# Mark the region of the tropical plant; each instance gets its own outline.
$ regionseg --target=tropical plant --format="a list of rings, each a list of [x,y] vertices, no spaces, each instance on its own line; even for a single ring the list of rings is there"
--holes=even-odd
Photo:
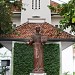
[[[18,7],[16,8],[21,9],[22,5],[22,2],[17,0],[0,0],[0,34],[6,34],[11,32],[12,30],[12,19],[11,21],[12,17],[13,14],[11,9],[13,8],[11,7],[16,7],[14,8]]]
[[[73,75],[75,75],[75,72],[73,72]]]
[[[65,29],[69,27],[71,27],[71,30],[72,32],[75,31],[75,0],[71,0],[67,3],[59,4],[55,7],[51,5],[48,5],[48,8],[52,10],[50,11],[52,11],[59,14],[59,15],[63,17],[62,21],[61,19],[60,22],[60,23],[64,28]]]

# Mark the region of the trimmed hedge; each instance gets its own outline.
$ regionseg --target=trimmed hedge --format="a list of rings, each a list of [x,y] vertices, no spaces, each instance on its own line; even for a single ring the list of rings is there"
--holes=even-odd
[[[44,65],[45,71],[47,74],[48,75],[59,75],[60,69],[60,54],[59,45],[57,44],[46,44],[44,47]]]
[[[32,72],[33,68],[33,50],[32,46],[26,45],[28,44],[15,43],[14,48],[14,62],[12,63],[14,63],[13,67],[14,67],[13,71],[13,75],[28,75]],[[60,56],[59,45],[57,44],[47,44],[45,45],[44,46],[44,65],[45,71],[47,74],[48,75],[59,75],[60,63]]]

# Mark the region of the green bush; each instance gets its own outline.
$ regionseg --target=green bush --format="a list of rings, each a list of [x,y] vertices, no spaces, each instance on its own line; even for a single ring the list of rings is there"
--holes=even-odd
[[[75,75],[75,72],[73,72],[73,75]]]
[[[46,44],[44,47],[44,65],[45,71],[47,74],[48,75],[59,75],[60,69],[60,54],[59,45],[57,44]]]
[[[14,67],[13,71],[13,75],[28,75],[32,72],[33,68],[33,47],[26,44],[15,43],[14,50],[14,63],[13,67]],[[44,48],[44,65],[45,71],[47,74],[48,75],[59,75],[60,63],[60,58],[59,54],[60,56],[59,45],[57,44],[47,44],[43,46]]]
[[[15,43],[14,52],[14,70],[13,75],[29,75],[30,71],[31,73],[33,69],[33,51],[32,47],[28,45]]]

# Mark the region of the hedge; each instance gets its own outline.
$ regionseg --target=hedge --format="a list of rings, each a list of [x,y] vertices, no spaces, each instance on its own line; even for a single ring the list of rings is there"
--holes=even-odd
[[[33,47],[26,44],[16,43],[15,42],[14,49],[14,60],[13,64],[14,62],[13,69],[14,67],[13,71],[13,75],[28,75],[32,72],[33,68]],[[43,46],[44,50],[44,67],[45,71],[47,74],[48,75],[59,75],[60,67],[60,54],[59,45],[57,44],[46,44]]]

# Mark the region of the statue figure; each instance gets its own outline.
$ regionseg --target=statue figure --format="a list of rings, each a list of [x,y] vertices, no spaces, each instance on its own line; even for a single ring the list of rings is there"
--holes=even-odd
[[[42,43],[45,42],[41,40],[41,34],[39,33],[40,31],[40,27],[36,27],[36,33],[33,35],[31,40],[30,40],[29,44],[33,45],[34,51],[34,68],[33,73],[44,73],[44,69],[43,56],[43,50]]]

